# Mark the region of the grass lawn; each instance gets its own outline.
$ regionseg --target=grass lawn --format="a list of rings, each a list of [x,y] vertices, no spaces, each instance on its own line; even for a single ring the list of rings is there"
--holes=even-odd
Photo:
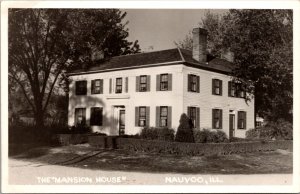
[[[90,169],[112,170],[125,171],[148,172],[155,173],[173,173],[204,174],[257,174],[280,173],[292,173],[292,152],[283,150],[279,150],[271,152],[263,152],[217,156],[183,156],[159,154],[130,152],[123,150],[99,150],[84,144],[80,145],[74,145],[59,147],[50,147],[44,146],[33,148],[22,146],[10,147],[10,157],[15,159],[35,161],[47,164],[51,164]]]

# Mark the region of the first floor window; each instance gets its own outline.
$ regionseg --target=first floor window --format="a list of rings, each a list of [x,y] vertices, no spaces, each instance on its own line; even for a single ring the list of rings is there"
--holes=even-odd
[[[139,126],[146,126],[146,107],[139,107]]]
[[[87,81],[83,80],[84,81],[76,81],[75,91],[76,95],[86,95],[87,93]]]
[[[189,108],[188,112],[189,110],[188,114],[188,118],[189,117],[193,125],[193,128],[197,127],[196,126],[196,122],[197,116],[196,107],[189,107],[188,110]]]
[[[212,112],[212,125],[213,129],[222,129],[222,110],[220,109],[213,109]]]
[[[238,111],[238,129],[246,129],[246,112],[244,111]]]
[[[116,81],[116,93],[122,93],[122,78],[117,78]]]
[[[76,108],[75,111],[75,125],[85,125],[86,123],[86,109],[84,108]]]
[[[168,125],[168,108],[167,106],[163,106],[161,107],[160,108],[160,127],[167,127]]]
[[[102,126],[102,125],[103,109],[100,107],[92,107],[91,110],[90,121],[90,125],[101,126]]]

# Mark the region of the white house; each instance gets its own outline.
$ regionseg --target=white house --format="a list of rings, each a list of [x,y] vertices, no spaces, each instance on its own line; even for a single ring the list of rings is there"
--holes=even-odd
[[[72,126],[81,123],[91,126],[92,130],[112,135],[131,134],[139,133],[144,126],[157,127],[168,127],[176,130],[179,124],[179,120],[182,113],[186,113],[194,123],[195,128],[207,128],[223,130],[230,137],[244,137],[247,129],[254,128],[255,119],[254,114],[254,98],[246,103],[244,98],[245,93],[238,89],[239,85],[232,82],[229,74],[233,67],[232,63],[224,59],[208,59],[206,50],[207,36],[207,31],[197,27],[193,32],[193,51],[178,48],[166,50],[114,57],[107,61],[84,70],[80,69],[71,71],[67,74],[71,80],[70,84],[68,124]]]

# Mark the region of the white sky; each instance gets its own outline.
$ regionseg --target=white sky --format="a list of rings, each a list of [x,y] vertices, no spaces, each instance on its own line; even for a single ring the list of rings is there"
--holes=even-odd
[[[129,35],[128,40],[131,41],[138,40],[141,47],[142,51],[151,51],[149,47],[153,46],[153,50],[161,50],[166,49],[175,48],[174,41],[178,41],[183,39],[194,27],[198,27],[202,17],[207,10],[203,9],[125,9],[127,15],[124,20],[128,20],[130,22],[127,26],[129,29]],[[228,10],[215,10],[209,10],[213,13],[218,13],[222,14]]]

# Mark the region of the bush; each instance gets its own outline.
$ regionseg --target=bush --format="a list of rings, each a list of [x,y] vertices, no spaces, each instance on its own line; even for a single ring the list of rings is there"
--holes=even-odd
[[[279,121],[273,122],[269,122],[264,126],[258,127],[254,129],[251,129],[246,132],[246,137],[251,139],[267,139],[265,140],[274,139],[279,139],[292,140],[293,138],[293,128],[292,123],[289,122],[282,119],[277,120]]]
[[[226,133],[220,130],[215,130],[213,131],[208,129],[204,129],[202,130],[195,130],[194,133],[194,138],[196,143],[215,143],[228,142],[228,139]]]
[[[175,140],[174,139],[174,133],[175,133],[173,129],[164,128],[146,127],[144,128],[143,128],[140,134],[140,138],[144,139],[153,140],[171,141]]]
[[[194,142],[193,129],[193,125],[191,121],[186,114],[182,114],[180,120],[180,125],[178,127],[175,139],[175,141],[180,142]]]

